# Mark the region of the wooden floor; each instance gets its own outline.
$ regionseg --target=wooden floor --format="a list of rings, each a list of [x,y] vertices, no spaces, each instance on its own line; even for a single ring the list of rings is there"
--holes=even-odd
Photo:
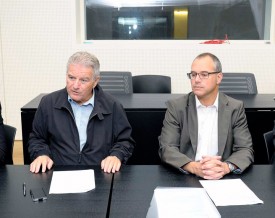
[[[23,157],[23,145],[21,140],[16,140],[14,144],[13,155],[13,159],[14,165],[22,165],[24,164]]]

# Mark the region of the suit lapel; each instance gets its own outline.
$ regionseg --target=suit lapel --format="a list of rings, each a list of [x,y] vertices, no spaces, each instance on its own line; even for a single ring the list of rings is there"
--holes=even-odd
[[[223,93],[220,93],[219,95],[219,99],[218,118],[218,155],[222,156],[224,151],[228,134],[228,131],[230,123],[230,111],[228,107],[228,100]]]
[[[188,103],[187,107],[186,105],[188,124],[188,128],[191,142],[194,152],[196,154],[197,146],[198,141],[197,143],[198,128],[197,113],[195,99],[195,97],[193,93],[192,92],[189,96]]]

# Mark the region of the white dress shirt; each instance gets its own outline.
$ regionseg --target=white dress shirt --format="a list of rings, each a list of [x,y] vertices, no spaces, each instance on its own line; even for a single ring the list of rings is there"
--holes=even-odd
[[[198,121],[198,142],[195,160],[198,161],[202,159],[202,156],[206,155],[211,156],[216,156],[218,153],[218,101],[219,93],[213,105],[209,106],[205,106],[201,104],[196,95],[196,98],[195,96],[196,101],[196,105]]]

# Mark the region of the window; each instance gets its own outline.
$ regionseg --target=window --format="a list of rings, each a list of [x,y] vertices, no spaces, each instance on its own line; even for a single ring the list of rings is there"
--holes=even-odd
[[[198,1],[192,0],[151,0],[143,1],[139,0],[135,1],[125,0],[85,0],[86,18],[86,40],[100,40],[104,39],[121,40],[141,40],[156,39],[169,40],[173,39],[190,40],[213,39],[223,39],[227,36],[229,40],[270,40],[271,0],[202,0]]]

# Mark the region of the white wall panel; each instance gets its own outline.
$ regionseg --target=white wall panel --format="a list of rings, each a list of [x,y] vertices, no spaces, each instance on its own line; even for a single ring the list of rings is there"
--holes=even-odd
[[[255,74],[257,81],[259,93],[275,93],[274,77],[275,61],[275,48],[273,44],[267,44],[256,42],[235,42],[230,44],[212,45],[199,44],[199,42],[173,41],[93,41],[88,44],[76,44],[75,39],[75,6],[74,1],[70,0],[0,0],[1,40],[2,44],[0,58],[4,61],[0,63],[0,99],[5,98],[5,122],[18,128],[16,139],[22,139],[20,108],[40,93],[46,93],[65,87],[65,70],[68,57],[77,50],[84,50],[92,52],[99,58],[101,65],[101,70],[124,70],[131,71],[133,75],[146,74],[155,74],[168,75],[172,77],[172,93],[185,93],[190,91],[190,85],[185,73],[190,72],[190,65],[195,56],[202,52],[212,52],[219,57],[223,65],[224,72],[251,72]]]

